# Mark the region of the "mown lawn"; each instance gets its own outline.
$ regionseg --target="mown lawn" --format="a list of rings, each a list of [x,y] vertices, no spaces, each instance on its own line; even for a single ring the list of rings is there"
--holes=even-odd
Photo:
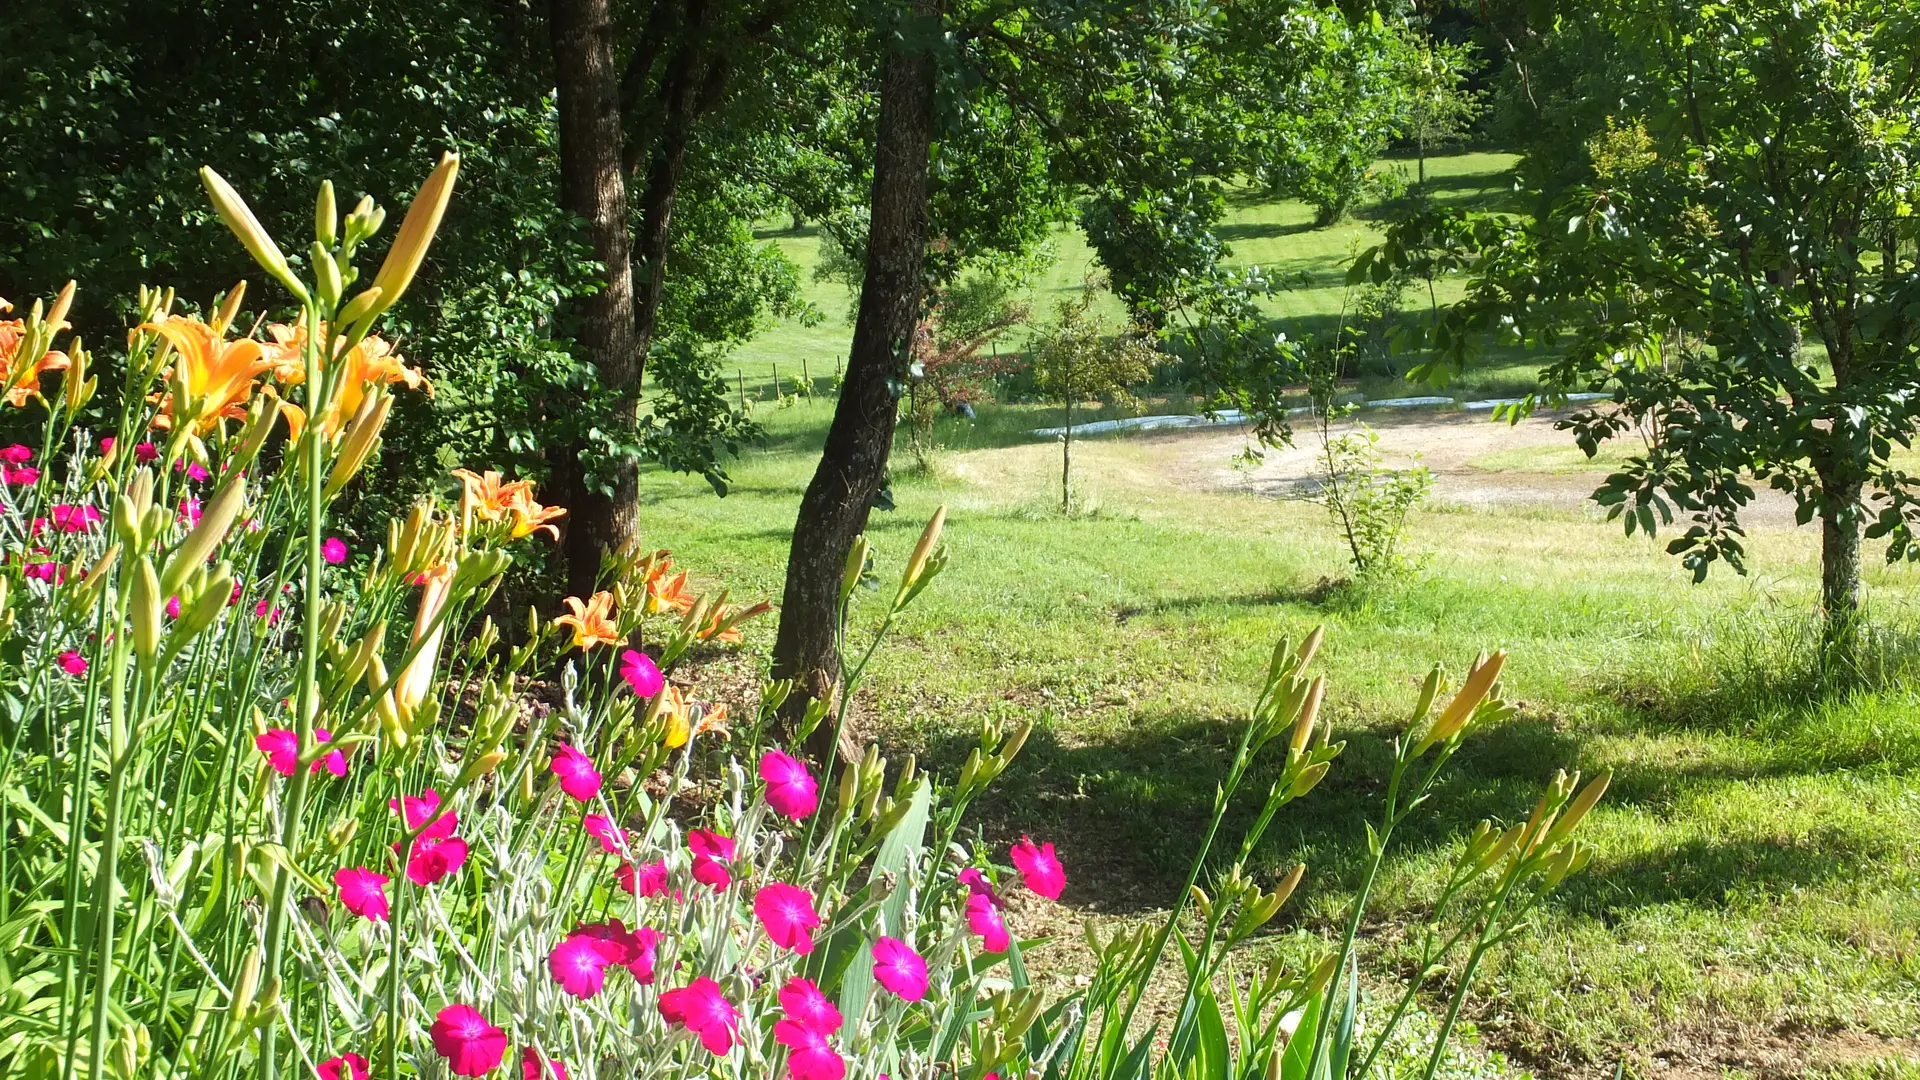
[[[1307,953],[1309,936],[1326,933],[1355,885],[1393,734],[1402,726],[1418,679],[1435,660],[1459,672],[1480,648],[1509,648],[1508,696],[1523,703],[1515,720],[1479,735],[1396,849],[1368,932],[1367,985],[1390,988],[1462,834],[1478,819],[1520,819],[1555,768],[1615,771],[1613,790],[1582,831],[1600,853],[1539,915],[1535,929],[1495,962],[1469,1010],[1483,1039],[1541,1074],[1685,1076],[1914,1076],[1920,1031],[1920,694],[1902,674],[1920,623],[1920,574],[1875,566],[1868,576],[1888,669],[1852,692],[1822,686],[1809,634],[1818,542],[1813,530],[1755,530],[1750,578],[1720,573],[1700,587],[1656,544],[1579,513],[1428,507],[1413,519],[1414,545],[1432,556],[1416,582],[1362,606],[1325,587],[1345,568],[1318,506],[1215,491],[1175,465],[1185,436],[1090,439],[1077,451],[1092,509],[1068,519],[1057,511],[1057,449],[1020,436],[1058,413],[1032,406],[984,411],[978,423],[943,422],[944,452],[930,471],[896,476],[897,512],[874,515],[883,573],[896,569],[928,513],[948,504],[952,567],[907,617],[882,657],[858,715],[891,754],[915,750],[951,767],[982,716],[1029,718],[1039,726],[1024,755],[982,810],[988,836],[1003,840],[1027,830],[1058,843],[1072,879],[1066,899],[1079,914],[1124,920],[1165,905],[1178,884],[1258,672],[1275,640],[1327,626],[1328,715],[1349,747],[1324,785],[1277,824],[1256,858],[1263,873],[1304,860],[1312,870],[1281,931],[1257,947]],[[824,391],[815,402],[760,410],[770,436],[733,467],[733,494],[716,500],[701,480],[654,473],[644,479],[646,536],[742,595],[778,597],[791,523],[832,408]],[[1369,222],[1312,231],[1299,206],[1237,204],[1242,258],[1335,265]],[[846,337],[831,326],[764,336],[739,362],[831,370]],[[1466,198],[1497,190],[1500,160],[1475,156],[1433,169]],[[1578,457],[1491,447],[1474,468],[1583,471]],[[1340,289],[1332,283],[1291,296],[1301,317],[1323,314]],[[771,620],[750,627],[749,650],[771,646]],[[1069,978],[1076,954],[1062,942],[1055,970]],[[846,300],[834,285],[821,307],[838,316]],[[1516,376],[1498,367],[1477,376],[1493,387]],[[1063,257],[1053,292],[1078,281]]]

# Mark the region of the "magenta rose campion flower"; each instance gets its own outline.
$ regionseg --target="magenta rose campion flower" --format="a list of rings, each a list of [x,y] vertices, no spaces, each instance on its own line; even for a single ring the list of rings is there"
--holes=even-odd
[[[1028,836],[1023,836],[1022,841],[1012,847],[1010,854],[1012,863],[1021,874],[1027,888],[1040,895],[1055,900],[1059,898],[1066,882],[1064,867],[1056,855],[1052,842],[1037,847]]]
[[[789,1049],[788,1062],[788,1075],[794,1080],[842,1080],[846,1071],[844,1059],[831,1047],[826,1033],[792,1020],[782,1019],[775,1024],[774,1035],[777,1042]]]
[[[596,814],[590,814],[584,816],[583,823],[584,830],[599,842],[603,850],[608,853],[616,853],[625,836],[624,831],[615,825],[609,816]]]
[[[322,558],[329,564],[336,565],[343,563],[348,555],[348,549],[343,540],[337,537],[329,537],[323,543],[321,549]]]
[[[581,999],[590,999],[603,990],[606,968],[619,962],[625,953],[617,943],[576,932],[562,940],[550,953],[548,960],[550,974],[566,993]]]
[[[646,898],[664,895],[668,892],[668,874],[664,859],[637,866],[624,862],[617,872],[619,883],[624,892]],[[675,899],[679,898],[676,890]]]
[[[551,764],[551,771],[560,778],[560,785],[564,793],[577,801],[588,802],[600,792],[602,785],[602,775],[594,768],[592,760],[579,750],[569,745],[562,745],[556,753]]]
[[[369,1062],[367,1058],[355,1053],[347,1053],[325,1060],[316,1068],[320,1080],[369,1080]]]
[[[36,468],[29,466],[22,466],[15,468],[0,469],[0,473],[8,485],[17,486],[28,486],[37,482],[41,472]]]
[[[421,842],[445,839],[452,836],[457,829],[458,815],[450,811],[436,820],[433,816],[440,811],[441,800],[434,788],[427,788],[420,796],[389,800],[390,808],[402,814],[404,825],[410,831],[419,829],[431,819],[432,823],[416,840]]]
[[[295,732],[285,729],[271,729],[255,738],[256,747],[267,756],[270,766],[283,776],[291,777],[296,770],[298,758],[298,740]],[[310,766],[310,772],[318,772],[323,767],[336,778],[347,774],[347,763],[343,752],[334,749]],[[324,744],[330,741],[330,732],[323,728],[315,728],[314,733],[317,744]]]
[[[1002,915],[989,895],[975,892],[969,896],[966,905],[966,914],[969,928],[981,938],[983,950],[992,953],[1004,953],[1010,948],[1011,941]]]
[[[775,812],[793,820],[803,819],[815,812],[818,806],[818,785],[803,762],[778,750],[769,750],[759,762],[759,775],[766,784],[766,801]]]
[[[843,1018],[837,1008],[811,980],[796,976],[789,979],[778,994],[779,1005],[786,1018],[824,1034],[836,1033],[843,1025]]]
[[[70,676],[78,677],[85,675],[88,669],[88,661],[76,650],[66,650],[59,654],[56,661],[61,670]]]
[[[569,1080],[568,1072],[564,1064],[556,1059],[548,1058],[543,1062],[541,1055],[533,1046],[524,1047],[521,1062],[521,1069],[523,1080]]]
[[[416,885],[424,887],[436,884],[462,867],[469,854],[469,848],[464,840],[455,837],[441,840],[418,841],[408,857],[407,878]]]
[[[478,1078],[499,1067],[505,1056],[508,1041],[503,1030],[494,1026],[476,1009],[467,1005],[457,1004],[441,1009],[429,1031],[435,1051],[446,1060],[453,1075]]]
[[[100,510],[92,506],[60,504],[52,507],[51,518],[53,525],[64,533],[77,533],[89,531],[104,518]]]
[[[811,894],[806,890],[790,884],[775,882],[762,887],[754,896],[754,912],[770,938],[776,945],[801,955],[809,954],[815,945],[809,932],[823,924]]]
[[[33,457],[33,449],[21,444],[13,444],[0,450],[0,461],[10,465],[23,465],[29,463]]]
[[[734,857],[736,848],[733,840],[709,830],[695,829],[688,834],[688,847],[693,856],[692,875],[696,881],[707,885],[715,892],[723,891],[731,884],[732,878],[728,864]]]
[[[384,887],[390,878],[363,867],[337,869],[333,877],[342,905],[353,914],[373,921],[385,921],[389,915],[389,906]]]
[[[685,987],[661,993],[657,1007],[668,1024],[680,1026],[697,1035],[705,1048],[714,1056],[724,1056],[731,1051],[741,1014],[724,996],[719,985],[713,979],[702,976]]]
[[[874,957],[873,976],[882,987],[909,1002],[917,1002],[925,996],[929,985],[925,960],[904,941],[898,938],[883,936],[875,941],[871,951]]]
[[[137,462],[148,463],[157,460],[159,452],[155,443],[149,441],[137,444],[135,448],[135,457]]]
[[[654,660],[642,651],[628,649],[621,654],[620,673],[635,694],[642,698],[652,698],[664,689],[665,679]]]

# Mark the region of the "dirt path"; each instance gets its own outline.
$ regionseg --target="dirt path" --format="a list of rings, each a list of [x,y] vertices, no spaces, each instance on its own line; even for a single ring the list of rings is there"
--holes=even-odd
[[[1384,463],[1395,468],[1423,464],[1434,474],[1434,502],[1482,509],[1540,508],[1602,516],[1588,498],[1597,485],[1640,445],[1627,442],[1590,461],[1574,444],[1570,433],[1553,428],[1554,416],[1539,415],[1514,425],[1491,421],[1486,413],[1368,414],[1363,421],[1377,433]],[[1172,478],[1183,486],[1284,498],[1301,497],[1316,489],[1318,439],[1312,430],[1299,429],[1294,447],[1267,452],[1258,467],[1236,468],[1233,460],[1248,443],[1245,430],[1229,428],[1170,433],[1151,437],[1167,451],[1166,463]],[[1793,528],[1792,499],[1763,488],[1741,520],[1751,526]],[[1351,430],[1352,425],[1338,425],[1336,434]]]

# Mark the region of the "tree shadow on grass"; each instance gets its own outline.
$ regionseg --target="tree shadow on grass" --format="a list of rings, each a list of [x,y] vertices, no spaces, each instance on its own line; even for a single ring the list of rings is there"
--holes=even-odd
[[[1772,837],[1700,838],[1615,860],[1600,857],[1584,871],[1567,879],[1555,895],[1555,903],[1565,910],[1613,923],[1628,909],[1676,903],[1720,907],[1731,905],[1740,894],[1776,894],[1854,876],[1889,856],[1884,843],[1862,842],[1860,835],[1828,827],[1791,840]]]
[[[1310,233],[1316,230],[1316,226],[1309,220],[1295,223],[1257,222],[1231,223],[1216,225],[1213,230],[1220,239],[1230,243],[1261,239],[1271,239]]]

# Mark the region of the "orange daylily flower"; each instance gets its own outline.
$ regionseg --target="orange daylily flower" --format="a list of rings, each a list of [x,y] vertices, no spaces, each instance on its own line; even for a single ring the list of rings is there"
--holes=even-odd
[[[572,627],[574,631],[572,645],[585,650],[596,644],[617,645],[623,640],[613,619],[613,594],[602,590],[583,603],[578,597],[567,597],[564,601],[571,613],[554,619],[555,625]]]
[[[21,319],[0,320],[0,365],[6,372],[5,403],[17,407],[24,407],[31,398],[39,394],[41,378],[46,372],[64,370],[70,366],[70,359],[64,352],[50,350],[29,365],[16,366],[25,332],[25,321]],[[0,311],[10,310],[10,306],[0,300]]]
[[[723,604],[716,604],[695,636],[700,640],[736,644],[744,639],[738,626],[742,623],[772,610],[771,602],[763,601],[745,609],[729,609]]]
[[[472,514],[487,522],[509,522],[508,539],[521,539],[543,530],[558,540],[558,529],[550,523],[567,514],[565,508],[543,506],[533,498],[534,484],[530,481],[503,482],[501,473],[491,470],[478,475],[467,469],[456,469],[452,474],[462,482],[462,518]]]
[[[366,398],[368,385],[404,383],[411,389],[424,389],[431,397],[433,385],[416,369],[408,367],[388,342],[376,335],[367,335],[344,358],[345,369],[321,426],[330,435],[337,434],[358,411]],[[297,325],[273,324],[267,328],[269,339],[263,350],[276,381],[289,386],[305,381],[305,351],[308,335],[307,327],[302,323]],[[305,423],[305,411],[287,405],[291,427],[296,438]],[[334,340],[335,351],[344,341],[337,336]]]
[[[717,703],[703,709],[698,721],[689,721],[692,708],[678,688],[670,685],[664,691],[659,713],[666,723],[663,745],[668,749],[677,749],[683,746],[692,738],[711,733],[723,738],[730,737],[729,715],[725,703]]]
[[[683,612],[691,610],[697,599],[687,592],[688,572],[683,571],[671,580],[664,577],[671,567],[671,560],[663,560],[645,579],[646,596],[645,611],[651,615],[672,610]]]
[[[184,384],[187,401],[175,401],[173,391],[151,397],[161,409],[152,426],[165,431],[184,421],[198,434],[210,430],[221,418],[244,419],[257,386],[255,378],[274,366],[265,357],[259,342],[249,339],[225,340],[223,328],[184,316],[168,316],[157,322],[141,324],[134,332],[151,331],[161,336],[174,351],[174,364],[166,373],[170,381],[177,376]]]

